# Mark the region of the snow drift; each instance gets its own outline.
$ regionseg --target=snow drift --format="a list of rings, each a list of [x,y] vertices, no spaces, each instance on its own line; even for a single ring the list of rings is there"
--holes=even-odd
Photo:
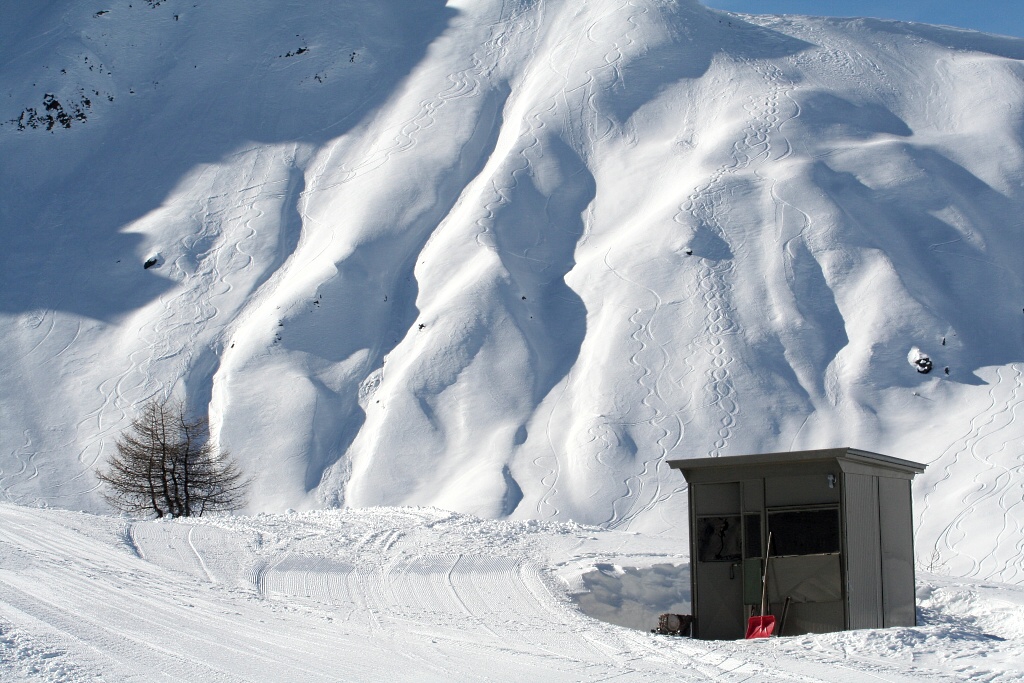
[[[1005,683],[1021,681],[1024,658],[1024,586],[923,576],[919,588],[922,625],[747,641],[703,641],[650,635],[647,620],[638,631],[592,620],[572,603],[566,584],[587,583],[586,569],[596,561],[608,571],[588,606],[608,616],[637,617],[642,607],[659,607],[679,598],[669,567],[685,559],[674,540],[560,522],[486,520],[429,508],[378,508],[146,521],[0,504],[0,677],[7,683],[179,680],[183,681],[296,682],[411,680],[431,682],[540,680],[561,683],[608,679],[633,683],[655,680],[834,683],[870,680],[953,683],[969,679]],[[654,563],[649,571],[620,573],[608,567]]]
[[[0,489],[7,500],[100,510],[94,474],[142,399],[175,394],[211,416],[215,438],[257,476],[251,510],[380,505],[433,505],[487,517],[540,518],[660,532],[684,525],[683,483],[666,458],[852,445],[930,464],[916,485],[920,553],[956,573],[1024,581],[1020,410],[1024,367],[1024,143],[1024,40],[887,21],[742,16],[709,10],[690,0],[329,2],[302,4],[117,0],[109,4],[59,2],[10,6],[0,33],[0,278]],[[924,375],[906,361],[916,347],[936,368]]]

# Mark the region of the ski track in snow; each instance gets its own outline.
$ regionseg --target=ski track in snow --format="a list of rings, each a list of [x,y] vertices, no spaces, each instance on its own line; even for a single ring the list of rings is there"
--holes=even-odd
[[[695,340],[691,347],[694,351],[702,350],[710,356],[710,366],[706,372],[704,394],[709,397],[701,403],[703,408],[716,407],[720,415],[717,436],[707,454],[712,457],[720,456],[726,450],[739,410],[729,369],[734,360],[727,348],[725,337],[735,335],[736,329],[729,299],[732,288],[729,281],[734,271],[734,258],[714,260],[701,257],[701,266],[698,276],[698,289],[705,308],[705,335]],[[734,249],[725,226],[721,225],[716,215],[726,193],[723,183],[732,175],[747,168],[759,157],[770,155],[769,129],[778,122],[778,87],[774,85],[773,71],[763,71],[754,67],[772,87],[763,102],[760,94],[752,96],[745,108],[751,115],[751,120],[743,131],[743,137],[733,145],[732,159],[718,168],[705,182],[695,188],[674,218],[675,223],[683,224],[682,216],[686,213],[695,224],[711,231],[725,242],[730,251]]]
[[[555,94],[534,105],[521,119],[527,128],[518,135],[514,149],[518,160],[517,166],[507,173],[507,182],[499,182],[498,178],[492,177],[489,184],[490,199],[483,204],[483,215],[476,220],[478,244],[499,252],[497,240],[490,236],[488,225],[494,221],[499,207],[508,203],[519,182],[517,175],[532,172],[530,153],[542,156],[540,132],[546,127],[543,117],[557,111],[559,103],[567,104],[570,93],[581,89],[593,113],[598,113],[593,101],[596,83],[593,69],[586,70],[586,79],[582,84],[569,88],[573,65],[579,52],[579,43],[585,37],[593,43],[592,31],[602,19],[617,12],[610,12],[603,17],[591,22],[585,31],[573,41],[573,55],[561,70],[554,57],[570,40],[562,40],[551,53],[547,67],[561,77],[562,85]],[[560,449],[553,440],[552,422],[570,385],[571,373],[554,389],[559,392],[557,399],[553,401],[546,419],[547,452],[533,458],[533,464],[544,471],[539,482],[543,489],[535,508],[539,519],[555,518],[561,514],[555,502],[558,496],[561,464]],[[565,108],[561,123],[577,151],[586,148],[573,136],[574,122],[567,117]],[[527,247],[522,254],[501,250],[502,255],[532,261]],[[578,244],[583,244],[587,238],[588,225],[584,225],[584,234]],[[617,58],[602,68],[614,67]],[[609,118],[609,129],[603,136],[609,135],[612,129]],[[529,28],[532,24],[528,23],[524,28]],[[542,267],[544,262],[536,261]]]
[[[42,680],[81,681],[92,680],[145,681],[157,674],[174,681],[377,681],[389,676],[426,681],[460,680],[635,681],[663,680],[761,682],[1016,680],[1024,647],[1019,640],[949,633],[948,625],[803,636],[760,642],[674,639],[605,624],[583,616],[568,599],[564,586],[545,565],[619,559],[614,549],[645,542],[643,538],[571,525],[489,522],[429,509],[384,509],[241,518],[137,522],[0,504],[0,675],[13,683]],[[978,600],[981,595],[934,585],[925,604],[942,609],[939,598]],[[1019,616],[999,632],[1008,635],[1022,626]],[[948,662],[949,648],[962,646],[965,652]]]
[[[545,125],[539,114],[553,112],[561,101],[564,111],[562,124],[577,150],[587,149],[584,138],[596,145],[612,137],[617,127],[613,119],[597,106],[596,99],[600,92],[622,82],[621,63],[624,52],[636,43],[633,37],[639,30],[638,18],[649,11],[628,1],[590,22],[573,44],[573,56],[567,60],[564,69],[559,69],[553,60],[559,49],[553,50],[550,68],[562,77],[563,85],[557,95],[536,108],[527,118],[529,122],[525,137],[531,140],[522,150],[524,165],[510,173],[512,187],[493,188],[496,199],[486,207],[486,217],[479,223],[486,232],[485,221],[495,216],[493,207],[507,201],[516,183],[516,174],[530,170],[528,152],[539,145],[538,131]],[[605,263],[609,271],[618,278],[639,288],[656,300],[654,312],[649,314],[647,324],[639,324],[631,337],[641,348],[629,357],[629,363],[641,372],[637,383],[646,392],[641,404],[656,415],[643,421],[660,435],[654,439],[658,451],[644,459],[640,471],[629,475],[622,484],[627,493],[611,502],[611,512],[607,524],[612,528],[622,527],[667,497],[661,491],[665,456],[671,448],[666,442],[679,443],[683,432],[677,409],[661,416],[658,411],[667,407],[658,387],[666,362],[650,384],[644,382],[655,375],[650,369],[642,367],[638,359],[648,348],[648,342],[640,337],[645,336],[655,343],[649,329],[662,302],[656,292],[624,276],[609,264],[606,255]],[[612,38],[605,54],[604,64],[584,71],[585,78],[582,83],[569,87],[574,64],[580,52],[580,42],[585,38],[595,46],[603,43],[594,35],[599,25],[628,8],[632,9],[624,18],[630,28],[621,35],[624,45]],[[553,403],[549,417],[549,454],[540,455],[532,462],[548,471],[540,480],[545,489],[537,504],[537,513],[543,519],[559,514],[552,501],[557,495],[560,463],[558,449],[550,439],[551,427],[550,422],[570,382],[563,379],[559,399]],[[594,460],[607,467],[602,455],[612,449],[615,430],[642,424],[622,417],[602,416],[596,424],[588,428],[589,444],[601,440],[605,446],[593,452]],[[580,117],[581,124],[587,128],[584,135],[573,134],[578,126],[568,117],[570,96],[579,92],[589,113]],[[648,495],[642,491],[646,482],[652,479],[654,491]],[[636,326],[636,317],[648,312],[639,308],[629,319]],[[662,346],[658,346],[660,360],[667,361],[668,357]],[[598,78],[605,72],[612,72],[611,80]],[[601,131],[591,129],[600,120],[604,125]],[[674,429],[665,427],[661,422],[674,422]],[[585,234],[578,244],[583,245],[588,238]]]
[[[605,264],[616,277],[644,291],[645,298],[653,301],[653,307],[637,309],[629,319],[635,330],[630,338],[640,346],[628,360],[639,372],[637,383],[644,391],[640,404],[655,416],[642,422],[655,433],[647,442],[655,446],[623,483],[626,493],[613,502],[611,516],[605,523],[611,528],[623,527],[685,488],[678,484],[669,492],[662,491],[668,453],[683,441],[684,422],[680,415],[689,409],[689,404],[675,407],[665,402],[660,385],[672,359],[655,337],[653,331],[662,308],[661,297],[653,290],[627,277],[609,263],[606,256]],[[726,338],[737,333],[729,300],[732,288],[729,282],[734,270],[733,258],[715,261],[701,257],[697,288],[705,311],[705,335],[694,340],[684,361],[688,371],[673,381],[681,382],[691,374],[694,366],[691,360],[700,349],[710,356],[710,366],[705,374],[704,394],[709,397],[701,407],[717,407],[721,416],[717,437],[707,455],[715,457],[726,450],[740,410],[729,369],[734,361],[726,346]],[[747,61],[748,65],[766,81],[767,95],[754,95],[746,108],[752,118],[733,148],[732,160],[719,168],[702,184],[695,188],[673,219],[680,224],[684,213],[715,232],[728,246],[729,238],[726,228],[719,223],[716,214],[725,201],[727,177],[752,167],[760,159],[768,159],[772,153],[770,137],[783,123],[779,114],[779,97],[787,97],[792,87],[775,66]],[[654,362],[658,369],[643,364],[640,359],[649,357],[648,348],[658,349]],[[655,489],[649,493],[644,492],[645,482]],[[634,426],[640,422],[623,422]]]
[[[532,27],[521,22],[521,17],[529,12],[525,6],[491,27],[490,36],[479,49],[470,55],[471,67],[448,74],[445,79],[449,86],[431,98],[421,100],[418,109],[414,115],[384,130],[373,143],[368,153],[358,156],[359,160],[352,165],[340,160],[337,167],[341,172],[332,171],[331,176],[341,176],[338,180],[328,185],[322,184],[321,179],[327,173],[332,161],[349,141],[340,137],[321,158],[320,162],[309,173],[308,188],[305,193],[307,199],[314,194],[332,190],[376,170],[383,169],[394,156],[408,152],[414,149],[421,134],[433,127],[444,107],[453,101],[480,95],[482,80],[495,69],[505,54],[504,45],[509,35],[528,30]],[[303,212],[303,222],[315,225],[316,221]]]
[[[1024,492],[1024,461],[1011,455],[1020,449],[1021,441],[1012,427],[1024,411],[1024,367],[1020,363],[995,369],[997,379],[988,389],[989,407],[971,420],[969,430],[953,442],[930,466],[942,468],[942,479],[925,491],[919,519],[927,520],[933,517],[946,520],[932,546],[938,554],[934,561],[943,566],[955,564],[956,575],[1016,582],[1024,578],[1024,537],[1021,533]],[[960,495],[959,505],[938,510],[931,509],[933,496],[948,495],[949,489],[955,489]],[[972,525],[979,519],[987,520],[983,546],[979,544]],[[970,481],[958,481],[953,474],[958,471],[973,471]]]
[[[579,152],[588,148],[576,131],[578,124],[570,118],[569,95],[580,90],[591,115],[580,117],[581,125],[589,125],[594,118],[602,118],[606,123],[606,129],[594,139],[598,142],[610,137],[615,129],[614,121],[597,107],[595,99],[600,90],[595,73],[610,70],[614,73],[613,83],[621,81],[619,62],[622,56],[621,45],[613,40],[610,48],[616,55],[599,67],[585,70],[585,80],[580,84],[569,87],[573,76],[573,67],[579,55],[581,41],[585,38],[593,44],[600,44],[593,36],[595,28],[604,20],[619,13],[623,8],[636,6],[631,2],[627,2],[619,7],[590,22],[585,30],[574,39],[563,39],[549,55],[548,68],[562,78],[562,86],[554,96],[537,105],[526,118],[528,122],[527,132],[518,139],[529,137],[530,143],[522,148],[523,166],[510,173],[513,186],[500,189],[492,183],[492,194],[496,197],[485,208],[485,216],[478,221],[481,237],[487,231],[486,222],[493,218],[495,207],[506,201],[516,182],[515,174],[528,171],[530,167],[527,151],[535,149],[539,146],[538,132],[545,126],[541,116],[556,111],[560,104],[563,113],[561,123],[573,148]],[[542,519],[555,518],[561,514],[554,502],[559,494],[560,448],[552,439],[554,417],[572,383],[572,370],[569,374],[556,389],[559,393],[558,398],[553,401],[546,419],[547,451],[533,458],[533,464],[546,472],[540,480],[543,490],[536,507],[537,516]],[[603,420],[599,424],[589,428],[590,443],[602,438],[606,447],[595,453],[594,458],[601,463],[601,453],[611,447],[607,433],[610,424]],[[633,27],[623,36],[629,46],[634,43],[630,35],[638,28],[633,13],[627,16],[627,22]],[[589,219],[584,219],[584,233],[578,242],[577,247],[586,244],[590,236]],[[573,55],[565,61],[556,59],[571,42]],[[648,12],[644,7],[639,14]],[[603,432],[599,437],[594,430]]]
[[[167,397],[169,389],[161,378],[167,376],[167,365],[171,365],[170,376],[187,377],[197,352],[202,350],[192,332],[205,328],[221,314],[216,302],[234,289],[232,281],[253,268],[253,258],[244,251],[243,243],[258,236],[251,222],[263,213],[255,204],[274,193],[267,192],[268,178],[264,177],[236,193],[237,207],[210,213],[210,205],[225,198],[213,195],[193,218],[199,229],[180,238],[180,253],[175,260],[161,267],[170,269],[176,287],[159,298],[159,313],[147,320],[137,332],[138,344],[128,355],[128,364],[123,371],[103,381],[96,389],[103,401],[76,425],[73,438],[64,444],[64,448],[80,447],[79,460],[84,467],[71,481],[87,476],[96,466],[103,452],[104,443],[110,441],[116,429],[132,418],[131,407],[143,396]],[[237,253],[244,262],[240,268],[225,268],[220,261],[231,261]],[[233,240],[232,226],[242,217],[241,240]]]
[[[655,303],[650,309],[639,308],[627,319],[635,329],[630,338],[637,344],[637,349],[629,358],[629,363],[636,369],[639,376],[636,382],[643,392],[639,407],[640,413],[634,420],[628,420],[629,412],[614,424],[604,419],[599,428],[605,431],[611,426],[622,428],[641,426],[651,429],[656,435],[653,439],[656,448],[643,458],[640,471],[636,471],[623,481],[626,494],[612,502],[611,516],[603,523],[610,528],[627,527],[630,522],[679,491],[678,486],[668,493],[663,492],[662,485],[667,469],[666,460],[669,453],[683,441],[684,423],[680,416],[689,406],[674,407],[663,397],[660,385],[672,361],[671,354],[654,338],[653,325],[662,308],[661,297],[653,290],[627,277],[609,263],[606,254],[605,263],[612,275],[644,291]],[[653,348],[655,357],[645,365],[641,360]],[[653,482],[653,491],[645,492],[645,482]],[[605,437],[605,451],[612,446],[609,439]],[[688,373],[674,381],[685,379]],[[658,369],[653,371],[651,365],[656,365]],[[596,459],[602,459],[599,451]],[[638,321],[642,315],[644,322]]]

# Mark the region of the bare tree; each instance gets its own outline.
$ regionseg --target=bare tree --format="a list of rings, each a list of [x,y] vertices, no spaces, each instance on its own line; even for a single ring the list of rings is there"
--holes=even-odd
[[[246,491],[250,482],[227,453],[221,452],[210,442],[208,422],[205,417],[190,417],[181,403],[168,404],[151,399],[142,406],[141,414],[116,440],[116,453],[110,458],[107,469],[96,474],[99,480],[106,485],[105,499],[116,509],[135,514],[154,514],[158,518],[167,515],[178,517],[199,516],[206,512],[229,511],[244,506]]]

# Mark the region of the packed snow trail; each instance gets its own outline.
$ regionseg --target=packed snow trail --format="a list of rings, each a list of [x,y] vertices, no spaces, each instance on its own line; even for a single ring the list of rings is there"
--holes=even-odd
[[[246,517],[144,522],[0,504],[0,677],[6,683],[167,680],[197,682],[452,680],[522,681],[797,681],[1012,681],[1024,674],[1024,591],[929,580],[920,589],[925,626],[777,639],[760,643],[675,640],[585,617],[570,599],[569,586],[580,587],[579,576],[600,566],[685,562],[676,542],[570,524],[486,521],[434,509],[386,508]],[[624,598],[606,581],[608,605]]]

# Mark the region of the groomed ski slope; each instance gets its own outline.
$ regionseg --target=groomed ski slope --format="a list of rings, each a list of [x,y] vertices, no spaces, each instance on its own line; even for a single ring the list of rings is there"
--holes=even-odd
[[[146,522],[0,504],[0,678],[6,683],[113,681],[261,682],[496,681],[726,681],[731,682],[1018,681],[1024,674],[1024,590],[1010,585],[974,583],[925,574],[918,587],[922,626],[747,642],[707,642],[670,638],[608,624],[583,615],[569,595],[582,586],[581,575],[597,564],[613,577],[617,566],[685,566],[678,544],[652,537],[563,523],[491,521],[426,508],[388,508]],[[655,591],[618,591],[605,579],[607,605],[625,598],[656,600]]]
[[[384,0],[373,2],[75,0],[5,5],[0,42],[0,497],[15,503],[105,511],[94,474],[145,398],[175,396],[211,418],[215,438],[255,477],[249,512],[383,505],[430,505],[487,518],[568,520],[616,529],[670,534],[684,527],[684,483],[665,463],[670,458],[841,446],[879,451],[930,465],[915,483],[918,551],[958,575],[1018,583],[1024,580],[1023,398],[1024,394],[1024,41],[952,29],[874,20],[742,16],[708,10],[693,0]],[[931,356],[935,370],[923,376],[907,360],[919,352]]]

